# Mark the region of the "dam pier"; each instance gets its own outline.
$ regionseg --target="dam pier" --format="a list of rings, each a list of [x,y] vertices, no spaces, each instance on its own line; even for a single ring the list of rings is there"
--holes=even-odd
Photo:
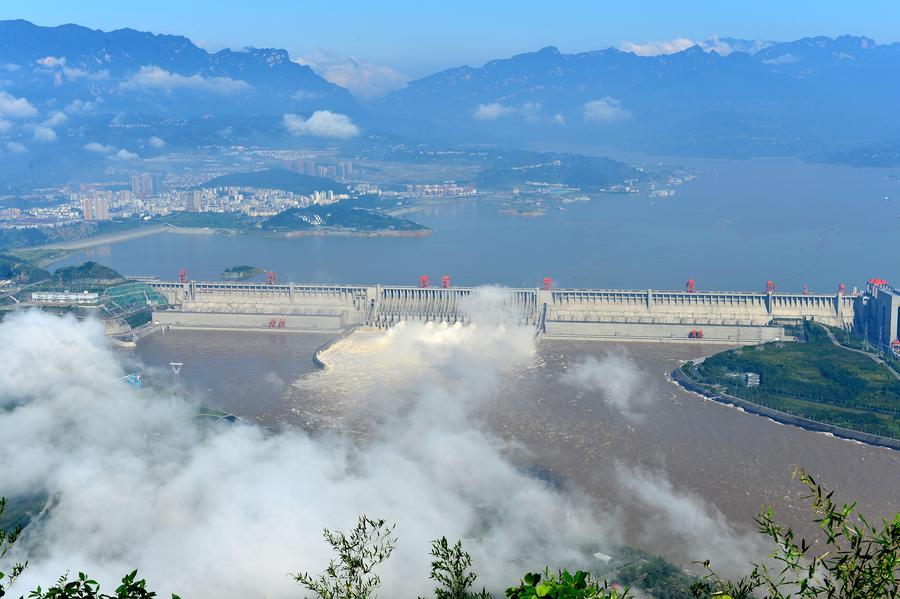
[[[389,328],[401,321],[463,323],[500,321],[535,328],[536,333],[549,338],[660,342],[686,342],[732,344],[756,344],[785,338],[784,325],[810,319],[837,328],[852,328],[864,304],[864,293],[845,294],[843,286],[834,294],[777,293],[771,285],[766,292],[697,291],[691,286],[685,291],[594,289],[553,289],[545,282],[544,288],[513,288],[427,287],[427,278],[422,286],[311,285],[243,282],[147,281],[148,286],[166,298],[169,306],[153,311],[153,323],[171,328],[202,329],[303,331],[339,333],[353,327]]]

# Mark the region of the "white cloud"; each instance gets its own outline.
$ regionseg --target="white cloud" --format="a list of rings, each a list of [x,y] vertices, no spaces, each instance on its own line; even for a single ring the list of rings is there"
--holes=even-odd
[[[120,88],[124,90],[145,91],[162,91],[169,92],[177,90],[187,90],[200,91],[218,94],[232,94],[246,91],[252,88],[247,82],[226,77],[207,77],[197,74],[187,76],[170,72],[155,66],[142,66],[139,71],[121,84]]]
[[[63,72],[68,79],[72,80],[83,79],[81,78],[100,81],[101,80],[105,80],[109,78],[109,73],[107,70],[95,71],[89,71],[77,68],[69,67],[63,69]]]
[[[55,71],[54,80],[55,85],[62,85],[62,75],[71,80],[83,79],[102,80],[108,79],[110,73],[106,70],[96,71],[90,71],[75,67],[71,67],[67,65],[67,59],[64,57],[47,56],[38,60],[37,63],[49,71]]]
[[[120,149],[113,154],[112,154],[111,158],[116,160],[123,161],[129,161],[138,160],[140,157],[135,153],[129,151],[125,149]]]
[[[588,102],[583,107],[583,116],[585,121],[590,122],[613,122],[627,119],[631,117],[631,113],[623,108],[619,100],[611,97],[605,97],[600,99]]]
[[[52,128],[43,126],[35,126],[33,133],[33,140],[41,142],[52,142],[56,141],[57,137],[56,132]]]
[[[295,114],[287,113],[283,118],[283,124],[292,135],[307,135],[338,139],[347,139],[358,136],[360,132],[359,128],[353,123],[349,116],[325,110],[316,111],[307,119]]]
[[[102,144],[97,142],[91,142],[84,145],[83,148],[90,152],[105,154],[109,154],[114,152],[117,150],[114,146]]]
[[[48,127],[56,127],[65,123],[68,119],[67,115],[61,111],[56,111],[49,116],[42,124],[43,126]]]
[[[553,120],[556,124],[563,126],[567,125],[566,124],[566,118],[563,114],[559,113],[558,113],[554,115]]]
[[[64,67],[66,64],[66,57],[61,57],[48,56],[35,61],[40,65],[47,68],[53,68]]]
[[[80,113],[85,113],[93,111],[101,100],[100,99],[92,100],[85,100],[75,99],[65,107],[65,111],[71,114]]]
[[[23,118],[33,117],[37,115],[37,109],[25,98],[17,98],[6,92],[0,92],[0,117]]]
[[[780,55],[774,58],[763,60],[763,64],[776,65],[793,64],[799,62],[800,58],[796,56],[789,53]]]
[[[15,154],[19,154],[27,152],[27,147],[20,143],[16,142],[9,142],[5,145],[8,151]]]
[[[486,104],[481,104],[477,106],[473,113],[473,118],[480,120],[496,120],[500,118],[517,112],[516,108],[504,105],[498,102]]]
[[[755,42],[745,47],[736,48],[715,36],[705,40],[695,40],[683,37],[679,37],[669,40],[653,41],[642,43],[627,41],[620,44],[619,49],[626,52],[630,52],[640,56],[653,56],[674,54],[695,46],[698,46],[706,52],[715,52],[723,57],[737,50],[752,53],[765,46],[767,42]]]
[[[371,98],[381,96],[398,89],[405,87],[409,78],[389,67],[375,64],[355,58],[339,56],[320,51],[316,51],[297,58],[297,63],[310,67],[318,74],[330,82],[348,89],[353,95],[364,98]]]
[[[4,134],[9,132],[13,128],[13,123],[9,121],[4,119],[0,119],[0,134]]]
[[[159,149],[165,146],[166,142],[161,138],[156,136],[152,136],[148,139],[148,143],[152,148]]]
[[[679,52],[698,44],[689,38],[679,37],[670,40],[654,41],[643,43],[637,43],[629,41],[623,42],[619,47],[620,50],[633,53],[639,56],[651,56],[671,54]]]

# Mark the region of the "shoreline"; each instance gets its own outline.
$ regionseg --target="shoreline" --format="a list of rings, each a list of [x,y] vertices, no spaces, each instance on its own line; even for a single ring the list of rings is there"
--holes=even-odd
[[[751,414],[764,417],[782,425],[789,425],[812,432],[831,434],[835,437],[861,443],[866,445],[900,451],[900,440],[846,428],[821,422],[798,416],[727,394],[713,392],[684,374],[679,367],[672,371],[668,377],[670,381],[689,392],[698,394],[709,400],[721,405],[740,409]]]
[[[407,231],[384,230],[364,231],[338,229],[282,232],[258,232],[249,230],[211,227],[184,227],[168,224],[163,224],[126,230],[119,232],[89,237],[77,240],[59,242],[26,248],[17,248],[16,251],[42,251],[55,250],[65,252],[78,251],[104,245],[108,245],[164,233],[196,235],[250,235],[258,233],[264,236],[287,238],[329,236],[386,237],[426,237],[434,232],[427,228],[419,230]],[[54,258],[51,262],[66,257],[64,255]]]

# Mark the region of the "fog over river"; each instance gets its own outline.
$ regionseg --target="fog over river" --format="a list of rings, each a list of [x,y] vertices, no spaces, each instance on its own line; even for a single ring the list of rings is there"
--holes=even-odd
[[[515,463],[552,484],[586,493],[605,521],[615,515],[615,528],[622,541],[666,556],[682,564],[713,557],[733,567],[760,550],[751,519],[763,505],[772,504],[786,523],[803,525],[809,514],[799,484],[791,479],[793,466],[802,466],[841,497],[858,498],[863,511],[879,516],[900,511],[900,452],[871,447],[782,424],[698,398],[667,381],[666,374],[683,361],[716,350],[716,346],[629,344],[542,340],[536,349],[500,371],[488,397],[480,399],[472,409],[491,431],[518,448],[504,450]],[[181,383],[202,395],[204,403],[274,426],[285,424],[316,430],[337,430],[365,439],[409,406],[421,386],[452,389],[458,371],[433,368],[447,360],[437,348],[462,344],[489,345],[493,342],[433,326],[426,335],[418,325],[390,334],[355,334],[326,352],[327,371],[313,368],[310,349],[321,339],[289,334],[172,331],[143,341],[136,354],[148,364],[164,365],[173,356],[190,356],[186,349],[197,346],[198,356],[186,358]],[[235,401],[234,377],[253,382],[259,402]],[[528,347],[528,336],[516,341]],[[277,381],[294,380],[287,388]],[[464,366],[479,369],[476,362]]]

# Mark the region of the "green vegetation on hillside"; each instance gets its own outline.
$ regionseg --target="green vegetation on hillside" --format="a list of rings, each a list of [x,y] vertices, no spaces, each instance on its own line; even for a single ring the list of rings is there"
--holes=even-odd
[[[0,280],[12,280],[19,283],[31,283],[36,282],[50,278],[50,274],[46,271],[35,266],[30,262],[16,256],[8,254],[0,254]]]
[[[765,406],[820,422],[887,437],[900,438],[900,383],[886,367],[863,355],[846,350],[831,343],[824,328],[812,323],[805,323],[806,343],[771,343],[723,352],[706,359],[688,374],[704,384],[714,386],[728,394]],[[759,387],[746,387],[740,373],[753,372],[760,375]]]
[[[565,185],[591,191],[595,191],[630,180],[644,180],[647,176],[642,172],[621,162],[602,157],[594,157],[569,154],[537,154],[533,156],[522,156],[513,161],[504,161],[479,173],[475,182],[479,187],[496,189],[524,185],[528,182],[536,182]]]
[[[80,265],[59,268],[53,273],[52,280],[54,284],[62,286],[71,285],[77,285],[89,287],[107,286],[125,282],[124,277],[113,269],[93,261],[88,261]]]
[[[364,232],[393,231],[403,232],[426,231],[427,227],[406,219],[399,218],[376,212],[337,204],[326,205],[314,205],[304,208],[289,209],[262,222],[261,228],[266,231],[281,232],[312,230],[323,228],[338,228]]]
[[[231,187],[250,187],[262,189],[276,189],[302,195],[307,195],[317,191],[334,191],[334,193],[347,193],[347,187],[343,184],[328,178],[306,175],[278,168],[264,170],[233,173],[217,177],[200,185],[201,188]]]

